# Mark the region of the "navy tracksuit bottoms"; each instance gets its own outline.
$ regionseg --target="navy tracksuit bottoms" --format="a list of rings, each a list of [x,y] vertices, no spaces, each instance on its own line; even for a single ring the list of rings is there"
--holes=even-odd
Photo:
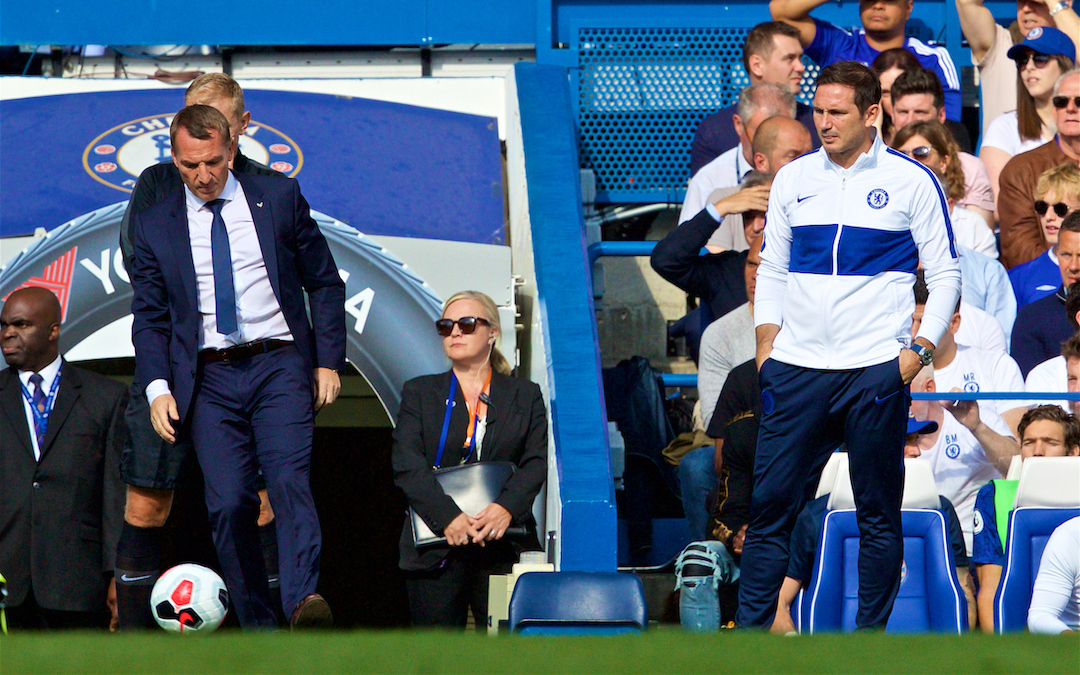
[[[769,358],[761,367],[762,415],[755,460],[751,515],[742,555],[739,606],[735,622],[741,626],[764,626],[771,623],[779,591],[788,566],[790,534],[799,512],[814,493],[825,462],[841,443],[846,443],[860,535],[859,572],[859,607],[855,623],[861,628],[884,628],[898,592],[903,554],[900,512],[903,488],[903,448],[910,397],[900,375],[898,358],[885,363],[854,370],[817,370],[788,365]]]

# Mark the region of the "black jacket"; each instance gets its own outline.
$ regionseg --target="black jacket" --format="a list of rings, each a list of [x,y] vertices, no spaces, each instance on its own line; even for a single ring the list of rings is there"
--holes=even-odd
[[[127,389],[119,383],[65,362],[39,461],[35,461],[17,370],[0,370],[0,572],[7,577],[9,606],[22,604],[32,583],[36,603],[47,609],[80,612],[105,610],[107,584],[114,568],[116,547],[123,521],[126,489],[119,476],[120,455],[128,437],[123,415],[127,404]]]
[[[547,476],[548,425],[545,405],[539,387],[533,382],[496,373],[492,374],[485,432],[482,442],[480,461],[511,461],[517,465],[517,470],[495,502],[507,509],[512,514],[515,524],[531,524],[533,502]],[[442,491],[431,472],[436,460],[450,382],[450,370],[443,373],[418,377],[405,383],[396,427],[393,434],[392,462],[396,483],[405,493],[408,503],[436,533],[441,533],[461,512],[453,500]],[[400,548],[400,568],[407,570],[425,570],[437,566],[448,553],[448,546],[428,546],[419,551],[413,542],[411,524],[407,519],[401,535]],[[468,412],[461,390],[458,386],[441,467],[457,466],[462,457],[462,448],[468,424]]]
[[[720,224],[704,208],[698,215],[678,226],[656,245],[651,256],[651,265],[660,276],[687,293],[700,298],[711,310],[713,319],[718,318],[747,302],[744,272],[747,252],[725,251],[718,254],[700,255],[701,249]]]

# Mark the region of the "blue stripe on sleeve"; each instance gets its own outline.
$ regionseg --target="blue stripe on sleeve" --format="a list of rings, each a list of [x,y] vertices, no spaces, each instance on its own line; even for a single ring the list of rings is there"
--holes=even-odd
[[[852,275],[873,276],[886,271],[915,272],[918,264],[918,250],[908,230],[892,231],[846,226],[841,230],[837,256],[838,275]]]
[[[906,155],[891,148],[886,148],[887,153],[900,157],[918,167],[930,175],[933,179],[932,183],[935,187],[939,200],[946,227],[951,257],[954,259],[959,259],[955,246],[955,240],[951,224],[950,211],[948,207],[947,200],[936,177],[930,169],[918,161]]]
[[[791,227],[792,237],[789,267],[789,271],[793,273],[820,274],[828,275],[832,274],[832,249],[838,227],[835,223],[830,225],[808,225]]]

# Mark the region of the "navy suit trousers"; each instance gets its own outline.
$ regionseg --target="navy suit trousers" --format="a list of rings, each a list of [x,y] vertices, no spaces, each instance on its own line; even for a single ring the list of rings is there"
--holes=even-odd
[[[900,375],[898,359],[856,370],[831,371],[802,368],[767,359],[760,371],[763,411],[756,454],[750,521],[742,554],[739,605],[736,621],[739,626],[764,626],[772,621],[779,591],[788,566],[790,535],[799,512],[814,494],[825,462],[841,443],[846,443],[860,535],[858,628],[885,628],[899,587],[903,550],[900,514],[903,489],[903,448],[910,397]]]
[[[311,374],[296,347],[290,346],[239,361],[204,363],[192,406],[191,437],[205,479],[206,501],[224,579],[242,628],[273,628],[277,627],[257,530],[259,499],[256,491],[258,470],[261,466],[274,512],[278,539],[280,582],[284,615],[289,617],[297,604],[308,594],[315,592],[319,571],[321,532],[309,482],[314,417]]]

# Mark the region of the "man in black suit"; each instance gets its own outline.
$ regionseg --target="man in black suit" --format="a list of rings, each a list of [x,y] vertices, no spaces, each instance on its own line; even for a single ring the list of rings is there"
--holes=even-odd
[[[111,580],[116,546],[123,517],[124,489],[118,471],[120,452],[128,438],[123,415],[128,400],[124,385],[74,366],[60,357],[58,343],[61,327],[61,309],[55,294],[38,286],[13,291],[0,310],[0,349],[9,368],[0,372],[0,572],[8,579],[7,618],[13,628],[102,628],[116,621],[114,586]]]
[[[154,431],[169,443],[189,437],[205,476],[207,505],[223,575],[243,628],[276,628],[256,527],[259,503],[255,488],[256,472],[261,466],[275,511],[279,548],[282,605],[293,626],[330,623],[330,608],[316,592],[322,538],[308,480],[315,410],[337,398],[345,352],[344,285],[325,241],[294,179],[231,173],[232,144],[229,121],[211,106],[191,105],[174,116],[170,131],[173,159],[185,186],[133,218],[134,262],[132,272],[136,377],[145,384]]]
[[[126,419],[132,442],[125,448],[121,464],[121,477],[128,486],[125,520],[118,545],[116,574],[117,598],[121,629],[157,627],[148,605],[150,593],[162,570],[161,532],[172,510],[174,490],[198,484],[198,472],[188,442],[166,443],[155,433],[150,423],[149,407],[144,394],[144,384],[135,378],[129,390],[129,402]],[[233,153],[231,169],[237,173],[282,177],[280,173],[249,159],[240,152],[239,140],[245,133],[252,115],[246,110],[243,89],[229,76],[222,73],[207,73],[193,80],[184,94],[185,105],[204,104],[215,108],[229,120]],[[181,174],[172,162],[151,165],[140,174],[121,222],[120,243],[129,277],[133,266],[134,250],[131,239],[132,218],[183,188]],[[278,553],[273,514],[264,484],[260,484],[259,533],[272,594],[278,596]]]

